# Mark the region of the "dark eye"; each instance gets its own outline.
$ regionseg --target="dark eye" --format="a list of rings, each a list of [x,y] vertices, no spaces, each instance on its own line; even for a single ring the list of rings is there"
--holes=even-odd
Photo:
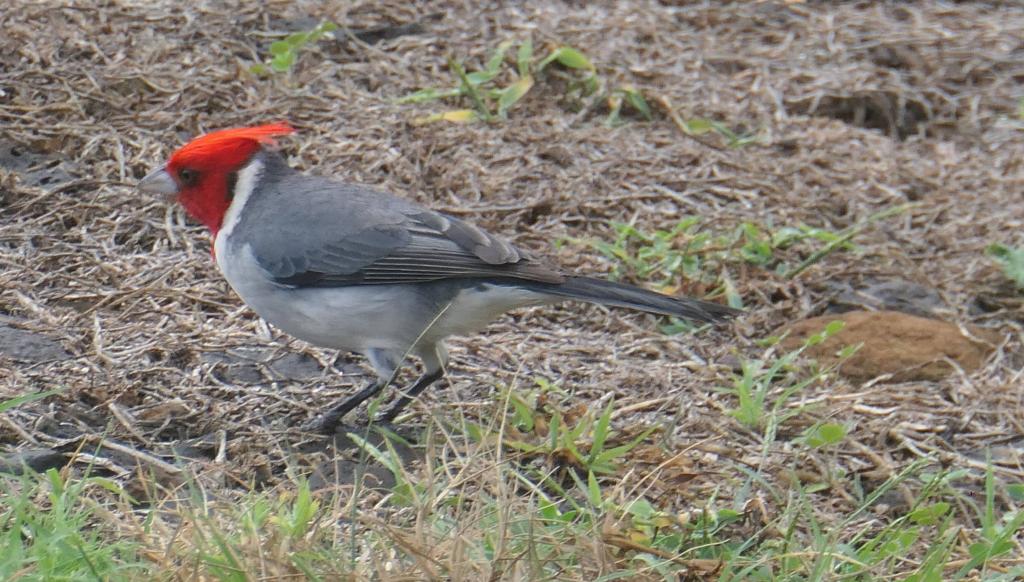
[[[183,168],[178,172],[178,176],[183,185],[188,186],[194,186],[198,181],[199,175],[197,171],[187,168]]]

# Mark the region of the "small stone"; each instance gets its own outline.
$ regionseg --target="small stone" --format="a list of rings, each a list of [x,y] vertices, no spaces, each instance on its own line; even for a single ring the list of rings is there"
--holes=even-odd
[[[901,279],[891,279],[887,280],[871,280],[862,286],[855,288],[845,283],[833,284],[839,293],[829,306],[829,311],[837,313],[867,309],[881,311],[897,311],[923,317],[937,317],[950,311],[937,289]]]
[[[269,363],[269,368],[282,379],[299,381],[319,378],[323,373],[319,362],[314,358],[306,354],[298,353],[288,353]]]
[[[203,363],[216,364],[216,372],[221,379],[231,384],[242,385],[258,384],[272,379],[290,381],[306,381],[322,377],[323,371],[318,361],[310,355],[299,353],[285,353],[279,356],[273,348],[261,347],[238,346],[225,351],[214,351],[201,354],[200,359]]]
[[[35,363],[54,360],[64,360],[72,357],[58,341],[48,336],[39,333],[21,329],[0,323],[0,355],[16,360]]]
[[[247,354],[240,354],[241,350],[237,348],[231,351],[224,351],[206,352],[200,355],[200,362],[211,364],[217,364],[214,374],[223,381],[235,385],[248,385],[257,384],[265,380],[257,359],[256,361]]]

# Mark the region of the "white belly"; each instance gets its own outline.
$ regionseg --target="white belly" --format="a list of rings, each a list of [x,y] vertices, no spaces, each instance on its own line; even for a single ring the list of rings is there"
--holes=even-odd
[[[231,286],[250,307],[271,324],[291,335],[321,347],[360,352],[375,349],[404,353],[416,344],[430,346],[450,335],[463,335],[479,331],[504,312],[521,306],[542,304],[554,300],[549,297],[514,287],[486,284],[460,289],[447,282],[412,285],[386,285],[292,288],[272,282],[258,265],[249,248],[225,244],[219,235],[215,245],[218,265]]]
[[[502,314],[516,308],[547,303],[558,300],[530,291],[513,287],[488,284],[481,284],[458,292],[451,298],[433,326],[440,339],[452,335],[464,335],[474,333],[482,329]]]
[[[400,318],[387,316],[402,311],[402,305],[414,300],[409,289],[395,286],[379,287],[354,286],[333,288],[306,288],[296,289],[274,283],[258,265],[247,246],[231,254],[232,245],[218,245],[217,262],[227,281],[244,302],[269,323],[289,334],[318,346],[343,350],[363,352],[371,348],[394,350],[405,350],[416,337],[403,329]]]

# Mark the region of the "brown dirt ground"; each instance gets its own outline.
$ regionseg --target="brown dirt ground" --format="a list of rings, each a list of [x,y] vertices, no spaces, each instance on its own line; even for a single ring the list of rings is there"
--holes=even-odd
[[[232,294],[210,261],[208,237],[177,210],[135,193],[133,183],[188,138],[211,129],[289,119],[301,132],[284,145],[295,166],[388,189],[469,219],[571,269],[600,274],[612,266],[583,244],[552,245],[555,238],[613,238],[610,221],[634,221],[643,229],[668,228],[682,216],[700,215],[711,229],[728,231],[745,221],[782,226],[802,223],[838,231],[886,208],[913,202],[909,211],[873,224],[853,240],[858,250],[834,253],[791,281],[752,265],[729,273],[749,312],[734,324],[693,337],[663,335],[651,317],[576,305],[510,314],[478,338],[453,340],[451,386],[426,400],[441,415],[449,401],[472,417],[493,412],[496,386],[552,378],[579,403],[613,397],[628,412],[615,420],[620,427],[664,423],[669,450],[686,451],[696,479],[659,497],[663,508],[697,508],[739,462],[785,479],[794,461],[785,444],[813,421],[826,417],[853,427],[834,462],[876,484],[923,455],[982,474],[986,447],[994,447],[997,475],[1010,482],[1024,479],[1024,394],[1021,368],[1022,303],[983,250],[991,242],[1024,245],[1024,129],[1016,113],[1024,74],[1024,13],[1010,3],[710,3],[692,6],[637,0],[603,3],[518,2],[481,9],[463,2],[299,2],[228,8],[228,4],[82,2],[70,7],[16,0],[0,10],[0,324],[57,339],[45,358],[0,356],[0,398],[61,387],[61,394],[0,415],[0,442],[8,451],[75,446],[80,435],[106,435],[138,453],[108,457],[110,470],[190,444],[200,467],[214,462],[234,482],[247,483],[254,472],[274,484],[302,440],[294,428],[365,380],[359,360],[315,348],[269,329]],[[755,342],[789,322],[826,313],[845,290],[892,278],[924,286],[942,299],[942,319],[989,328],[999,335],[994,353],[979,370],[931,382],[861,383],[830,376],[799,396],[812,411],[787,424],[764,459],[759,438],[726,415],[735,401],[714,388],[728,385],[735,362],[765,353]],[[444,106],[394,104],[394,99],[422,87],[448,85],[445,55],[458,55],[476,66],[500,41],[531,36],[537,46],[561,41],[583,50],[610,83],[633,83],[652,99],[667,97],[683,118],[706,117],[761,134],[761,143],[731,150],[713,135],[685,137],[666,116],[606,129],[599,114],[576,114],[559,104],[553,83],[536,87],[505,123],[412,125],[409,120]],[[293,73],[261,81],[246,72],[279,32],[307,27],[326,18],[356,30],[420,23],[398,38],[345,37],[304,53]],[[850,494],[834,489],[818,498],[824,513],[849,508]],[[821,459],[810,453],[798,461],[798,475],[820,476]],[[781,254],[792,265],[807,256],[809,247],[797,245]],[[287,364],[263,363],[290,354]]]

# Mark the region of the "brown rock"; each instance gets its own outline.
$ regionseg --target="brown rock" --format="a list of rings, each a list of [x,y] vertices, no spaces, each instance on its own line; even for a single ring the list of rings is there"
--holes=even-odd
[[[846,345],[864,344],[857,352],[841,366],[839,373],[855,381],[866,381],[888,373],[894,375],[888,382],[902,382],[919,380],[936,381],[952,373],[953,367],[943,360],[948,358],[969,372],[979,368],[1000,340],[1000,334],[992,330],[970,326],[966,327],[976,340],[965,336],[956,325],[935,319],[928,319],[893,311],[855,311],[803,320],[784,328],[789,334],[781,343],[785,349],[795,349],[801,346],[807,338],[822,331],[829,322],[839,320],[846,324],[842,331],[820,344],[808,348],[805,354],[825,365],[834,363],[840,350]]]

